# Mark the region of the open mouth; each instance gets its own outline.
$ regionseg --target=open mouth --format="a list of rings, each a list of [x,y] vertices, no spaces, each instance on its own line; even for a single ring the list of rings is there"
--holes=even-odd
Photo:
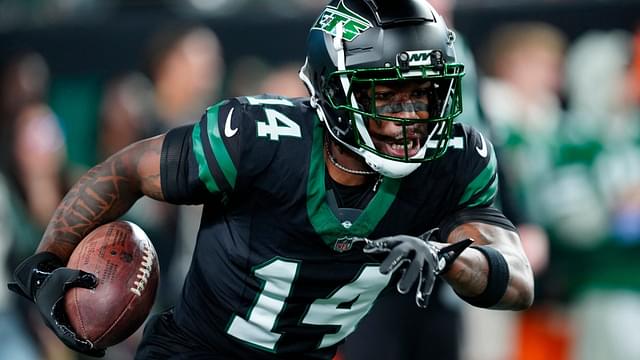
[[[421,141],[419,136],[412,136],[405,138],[401,136],[399,137],[393,137],[380,134],[371,133],[371,136],[376,149],[390,156],[401,158],[409,158],[416,155],[421,147]],[[405,143],[406,145],[406,153],[405,150]]]

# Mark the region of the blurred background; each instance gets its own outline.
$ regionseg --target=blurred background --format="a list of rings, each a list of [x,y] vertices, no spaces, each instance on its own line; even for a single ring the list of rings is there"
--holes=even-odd
[[[536,302],[530,310],[519,313],[477,310],[444,293],[442,302],[453,315],[455,341],[451,352],[439,358],[456,360],[640,359],[640,156],[640,0],[432,0],[458,34],[457,51],[467,70],[464,83],[465,110],[459,120],[473,124],[494,141],[500,163],[501,196],[499,205],[517,225],[536,276]],[[18,261],[33,253],[52,212],[68,188],[84,171],[131,142],[198,120],[204,108],[225,97],[269,93],[291,96],[307,96],[296,74],[304,59],[307,31],[325,4],[325,0],[0,0],[0,262],[0,283],[5,284]],[[126,216],[141,225],[152,238],[160,256],[163,280],[156,308],[165,308],[174,302],[189,261],[201,210],[196,207],[173,207],[144,198]],[[76,359],[44,328],[34,309],[6,291],[0,291],[0,359]],[[108,359],[131,358],[140,334],[108,351]],[[415,334],[422,324],[405,324]],[[348,348],[337,357],[351,359]],[[396,354],[383,357],[390,359],[404,358]]]

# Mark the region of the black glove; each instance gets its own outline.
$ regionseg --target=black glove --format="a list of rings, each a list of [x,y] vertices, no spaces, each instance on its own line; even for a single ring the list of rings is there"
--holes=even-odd
[[[46,324],[58,337],[64,344],[76,351],[90,356],[101,357],[105,354],[105,349],[96,349],[90,341],[79,338],[68,322],[64,307],[64,296],[66,291],[74,287],[81,287],[91,289],[97,287],[97,278],[92,274],[79,270],[64,267],[62,261],[52,253],[45,252],[34,255],[24,260],[14,271],[14,282],[8,284],[8,288],[35,303]]]
[[[375,240],[367,240],[363,251],[367,253],[377,253],[390,252],[380,265],[380,273],[385,274],[392,273],[399,269],[403,271],[397,283],[397,290],[403,294],[408,293],[417,279],[416,304],[421,308],[426,308],[437,276],[446,272],[461,252],[473,242],[470,238],[437,250],[439,249],[428,241],[437,236],[437,229],[433,229],[418,237],[401,235],[386,237]]]

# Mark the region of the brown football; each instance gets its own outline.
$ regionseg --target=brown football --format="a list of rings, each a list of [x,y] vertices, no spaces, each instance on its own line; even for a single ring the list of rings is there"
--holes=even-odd
[[[103,349],[125,340],[139,328],[147,317],[154,302],[159,280],[159,267],[156,252],[151,242],[143,230],[132,222],[116,221],[99,226],[80,242],[70,257],[67,267],[81,270],[94,274],[99,281],[95,289],[73,288],[65,294],[65,309],[71,325],[79,336],[92,342],[96,348]]]

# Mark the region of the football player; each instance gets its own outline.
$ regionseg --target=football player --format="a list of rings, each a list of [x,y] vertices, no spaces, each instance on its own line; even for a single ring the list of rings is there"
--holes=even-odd
[[[414,294],[416,306],[425,307],[436,276],[445,279],[461,298],[476,306],[500,309],[526,309],[533,301],[532,273],[513,226],[493,204],[497,189],[496,161],[492,146],[479,132],[453,121],[462,110],[460,95],[463,65],[456,62],[453,46],[455,37],[439,15],[423,0],[334,0],[327,6],[309,31],[307,60],[299,75],[310,91],[310,98],[251,96],[228,99],[208,108],[200,121],[133,144],[90,170],[74,185],[56,211],[35,254],[16,268],[12,289],[35,301],[45,320],[63,342],[78,351],[99,356],[105,351],[76,336],[65,320],[64,311],[57,305],[69,286],[95,287],[95,276],[63,266],[75,247],[96,226],[118,218],[142,195],[177,204],[205,204],[197,243],[180,300],[172,310],[154,316],[148,323],[136,359],[194,358],[245,359],[302,358],[331,359],[337,347],[374,305],[376,298],[392,291]]]

